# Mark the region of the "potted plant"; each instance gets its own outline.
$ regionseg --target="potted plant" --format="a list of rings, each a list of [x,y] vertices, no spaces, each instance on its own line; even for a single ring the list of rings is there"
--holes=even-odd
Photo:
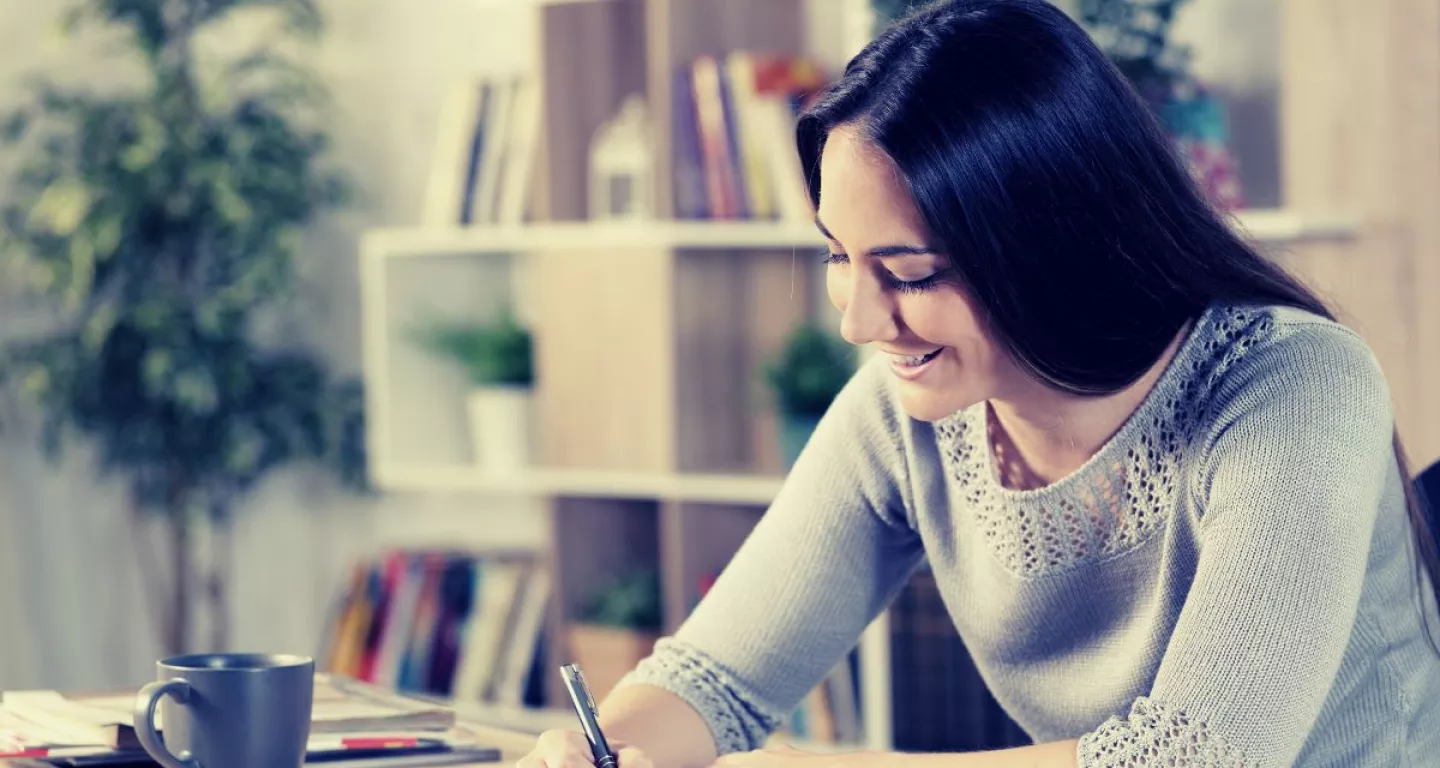
[[[506,470],[528,466],[532,459],[533,399],[533,343],[531,333],[516,320],[512,311],[506,308],[493,320],[483,323],[431,323],[420,335],[421,344],[436,354],[448,358],[463,369],[472,388],[466,401],[477,463],[489,470]]]
[[[635,569],[618,575],[597,590],[590,598],[578,621],[571,622],[567,632],[568,649],[573,661],[583,668],[588,682],[598,701],[615,686],[623,676],[651,653],[662,628],[662,594],[658,572],[652,569]]]
[[[766,370],[768,380],[773,391],[780,418],[779,431],[783,459],[786,467],[791,467],[823,414],[854,373],[855,360],[852,346],[817,325],[807,323],[797,327],[791,334],[783,348]]]
[[[87,0],[67,5],[62,26],[114,34],[116,60],[135,70],[126,87],[106,90],[41,81],[0,120],[0,265],[6,274],[4,305],[29,307],[45,322],[8,329],[0,349],[0,386],[30,407],[4,426],[34,432],[52,459],[73,442],[93,448],[97,472],[123,480],[123,510],[134,530],[144,590],[166,654],[228,647],[228,587],[233,517],[278,468],[303,462],[328,465],[357,491],[366,488],[360,384],[334,376],[321,349],[260,331],[265,321],[305,322],[285,310],[301,286],[299,263],[316,257],[302,245],[304,228],[348,200],[349,183],[329,158],[324,88],[290,53],[293,40],[316,40],[322,19],[314,0],[275,3],[267,0]],[[258,8],[282,10],[287,34],[208,59],[196,52],[239,11]],[[150,549],[149,520],[160,519],[167,534],[160,553]],[[193,637],[195,608],[210,616],[208,640]]]

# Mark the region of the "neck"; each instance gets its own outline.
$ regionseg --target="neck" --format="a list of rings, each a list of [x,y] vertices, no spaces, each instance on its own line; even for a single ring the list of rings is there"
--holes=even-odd
[[[1079,396],[1057,391],[1028,377],[1005,397],[988,400],[992,415],[992,447],[1001,466],[1006,486],[1021,488],[1041,487],[1057,481],[1077,470],[1105,445],[1143,402],[1177,352],[1190,327],[1187,323],[1153,366],[1134,383],[1115,393],[1101,396]]]

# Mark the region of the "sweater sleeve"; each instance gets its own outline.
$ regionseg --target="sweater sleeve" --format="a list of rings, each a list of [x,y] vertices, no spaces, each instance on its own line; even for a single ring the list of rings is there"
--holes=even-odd
[[[902,416],[894,406],[882,360],[863,365],[827,411],[765,514],[697,607],[673,635],[658,642],[654,652],[620,683],[646,683],[674,692],[698,712],[708,724],[720,754],[758,748],[769,733],[857,642],[864,628],[894,596],[922,557],[920,540],[907,521],[908,478],[900,434]]]
[[[1301,750],[1335,679],[1355,621],[1375,521],[1389,477],[1397,472],[1392,445],[1392,416],[1387,385],[1368,347],[1347,329],[1318,323],[1304,325],[1268,345],[1257,346],[1218,388],[1193,482],[1200,540],[1193,580],[1149,694],[1135,702],[1126,717],[1115,717],[1080,739],[1079,766],[1198,765],[1290,766]]]

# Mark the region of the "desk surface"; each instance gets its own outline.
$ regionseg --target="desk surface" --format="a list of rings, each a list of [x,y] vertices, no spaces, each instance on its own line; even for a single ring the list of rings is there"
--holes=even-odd
[[[478,734],[484,743],[500,748],[502,755],[500,765],[510,766],[526,754],[534,747],[536,736],[532,734],[494,727],[473,724],[467,724],[467,728]],[[491,763],[485,765],[494,766],[498,764]]]
[[[532,734],[487,726],[483,726],[467,723],[467,729],[477,734],[486,745],[500,748],[502,755],[500,762],[453,766],[450,768],[496,768],[496,766],[513,766],[515,762],[533,747],[536,737]],[[13,765],[10,761],[0,760],[0,768],[6,768]]]

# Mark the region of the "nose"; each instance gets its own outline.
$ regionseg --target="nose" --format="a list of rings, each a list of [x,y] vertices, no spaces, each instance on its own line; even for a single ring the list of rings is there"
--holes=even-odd
[[[836,281],[840,285],[831,285],[831,294],[837,307],[842,312],[841,335],[848,342],[857,345],[878,342],[892,341],[899,336],[899,325],[896,318],[893,300],[877,281],[856,275],[857,270],[852,270],[850,275]]]

